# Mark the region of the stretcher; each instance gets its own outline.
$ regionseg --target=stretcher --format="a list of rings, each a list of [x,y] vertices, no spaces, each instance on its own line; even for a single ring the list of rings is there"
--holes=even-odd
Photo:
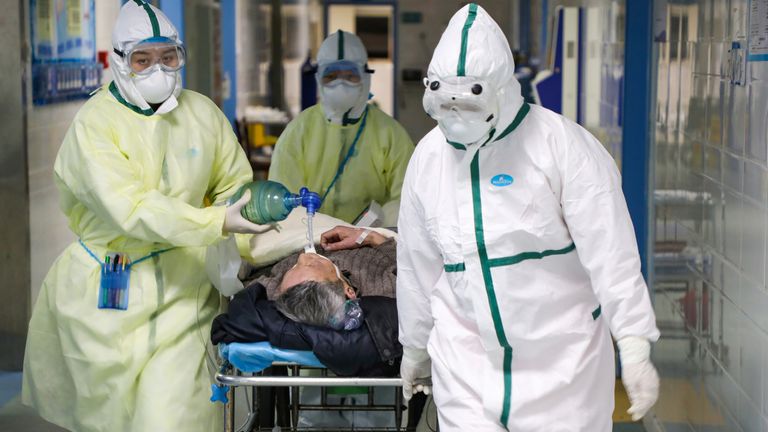
[[[224,430],[228,432],[273,431],[338,431],[339,427],[329,428],[302,428],[299,424],[299,411],[392,411],[395,427],[376,427],[370,428],[352,427],[356,431],[404,431],[413,430],[421,410],[410,410],[408,418],[408,426],[402,427],[404,405],[401,392],[402,380],[398,378],[348,377],[333,376],[319,361],[312,352],[280,349],[273,347],[267,342],[252,343],[234,343],[220,346],[219,351],[222,362],[214,378],[216,383],[212,387],[212,401],[225,403]],[[327,392],[329,387],[366,387],[368,404],[354,405],[330,403]],[[252,397],[245,422],[240,426],[236,427],[234,411],[235,403],[234,396],[236,387],[250,387]],[[394,404],[374,404],[374,389],[383,387],[398,388],[394,393]],[[320,404],[301,403],[301,390],[310,387],[318,387],[322,389]],[[318,370],[313,376],[303,375],[301,371]]]

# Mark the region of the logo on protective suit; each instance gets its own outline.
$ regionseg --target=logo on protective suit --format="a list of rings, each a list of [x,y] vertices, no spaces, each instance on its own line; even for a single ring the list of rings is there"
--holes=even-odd
[[[495,185],[493,186],[503,187],[511,185],[514,181],[513,177],[507,174],[498,174],[491,179],[491,184]]]

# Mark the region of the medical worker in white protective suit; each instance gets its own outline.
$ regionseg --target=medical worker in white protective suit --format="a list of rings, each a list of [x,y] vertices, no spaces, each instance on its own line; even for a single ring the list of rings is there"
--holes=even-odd
[[[431,375],[441,431],[611,432],[614,403],[614,354],[611,336],[617,339],[633,418],[640,419],[657,399],[659,379],[649,359],[650,342],[659,337],[646,285],[643,280],[634,236],[615,163],[597,140],[578,125],[546,109],[524,103],[514,72],[512,53],[500,28],[483,9],[471,3],[454,15],[435,50],[425,82],[424,108],[439,124],[417,146],[405,177],[399,221],[397,301],[404,354],[401,370],[406,398],[419,389],[418,381]]]
[[[269,171],[269,179],[283,183],[290,191],[304,187],[319,192],[323,198],[322,212],[350,223],[354,222],[374,201],[382,206],[380,222],[385,226],[395,226],[398,212],[401,187],[409,159],[414,149],[413,143],[404,128],[394,119],[369,102],[372,70],[368,68],[368,54],[360,38],[351,33],[339,30],[327,37],[320,46],[317,56],[318,69],[316,74],[321,102],[305,110],[287,126],[277,142]]]
[[[115,81],[89,99],[77,114],[61,146],[54,168],[62,209],[79,240],[62,252],[46,277],[31,317],[24,366],[22,399],[48,421],[77,432],[213,431],[221,422],[221,410],[209,401],[211,381],[206,366],[204,344],[220,300],[204,271],[205,247],[221,240],[227,232],[257,232],[261,229],[239,216],[244,199],[228,207],[221,205],[243,184],[252,179],[252,171],[225,116],[208,97],[181,88],[179,70],[184,64],[184,49],[171,22],[159,10],[141,1],[128,1],[121,10],[114,29],[110,61]],[[121,260],[129,270],[127,309],[101,308],[100,287],[102,265],[109,256],[112,271],[125,275]],[[115,253],[121,257],[115,267]]]

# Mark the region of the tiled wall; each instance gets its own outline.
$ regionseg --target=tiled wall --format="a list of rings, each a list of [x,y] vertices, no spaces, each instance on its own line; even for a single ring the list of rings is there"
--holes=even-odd
[[[662,377],[662,394],[655,411],[667,431],[767,431],[768,427],[768,293],[766,286],[766,237],[768,214],[768,62],[748,63],[745,83],[732,85],[729,63],[732,41],[746,42],[750,0],[700,0],[668,4],[667,42],[659,44],[655,162],[656,243],[653,266],[655,307],[662,335],[653,352]]]

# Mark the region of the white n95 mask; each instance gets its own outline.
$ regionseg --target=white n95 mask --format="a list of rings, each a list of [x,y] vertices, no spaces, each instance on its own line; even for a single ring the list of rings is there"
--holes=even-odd
[[[323,85],[321,97],[323,106],[326,112],[326,116],[330,118],[340,117],[355,107],[360,99],[362,88],[361,83],[351,83],[345,80],[337,80],[327,85]]]
[[[135,87],[147,103],[154,104],[162,103],[172,95],[176,87],[178,76],[178,72],[165,71],[156,65],[154,65],[155,70],[146,75],[134,75],[132,79]]]

